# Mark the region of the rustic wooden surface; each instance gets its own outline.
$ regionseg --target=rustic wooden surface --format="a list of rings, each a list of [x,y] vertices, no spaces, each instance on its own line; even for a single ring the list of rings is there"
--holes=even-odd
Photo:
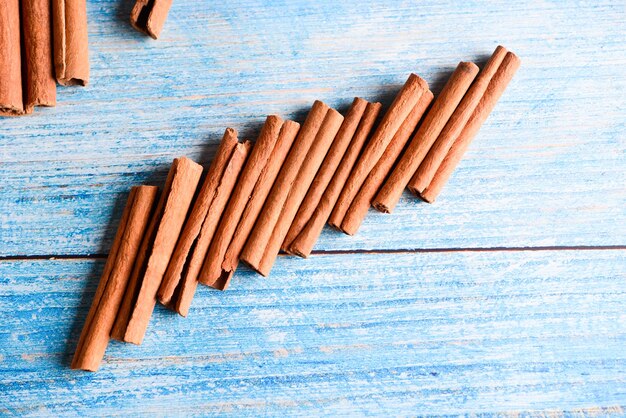
[[[440,2],[284,2],[175,0],[160,40],[154,41],[134,32],[127,22],[130,0],[88,0],[92,82],[88,88],[58,88],[58,106],[24,118],[0,120],[0,415],[162,415],[223,413],[229,415],[388,415],[496,413],[624,415],[626,408],[626,9],[624,2]],[[68,366],[130,185],[142,183],[160,184],[173,157],[187,155],[207,164],[225,127],[231,126],[253,140],[269,112],[301,120],[315,98],[345,110],[355,94],[387,104],[411,71],[423,75],[436,93],[460,59],[482,63],[499,42],[520,55],[523,65],[436,204],[428,206],[405,194],[393,215],[371,213],[355,238],[325,231],[311,260],[281,257],[267,280],[245,270],[238,272],[229,291],[223,293],[200,288],[187,320],[157,308],[142,347],[111,343],[100,372],[93,374],[70,371]]]

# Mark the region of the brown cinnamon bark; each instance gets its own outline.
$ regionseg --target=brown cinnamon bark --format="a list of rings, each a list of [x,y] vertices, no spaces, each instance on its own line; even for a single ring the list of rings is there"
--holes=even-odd
[[[158,292],[158,300],[169,307],[176,290],[180,285],[182,273],[190,252],[197,239],[210,207],[216,196],[218,188],[227,165],[238,142],[237,133],[234,129],[227,128],[216,154],[208,170],[203,184],[195,201],[189,217],[179,238]]]
[[[488,117],[520,65],[520,61],[518,57],[511,52],[507,52],[496,72],[492,78],[481,99],[465,126],[451,147],[438,169],[430,184],[420,195],[421,198],[428,202],[432,203],[436,198],[463,156],[472,140],[478,132],[481,126]]]
[[[123,305],[113,330],[115,339],[122,335],[122,340],[136,344],[141,344],[156,302],[156,295],[172,254],[196,190],[203,167],[187,158],[183,157],[175,159],[169,172],[164,189],[146,235],[149,241],[145,248],[142,242],[142,249],[146,252],[137,260],[142,264],[136,263],[135,269],[140,269],[135,277],[135,271],[128,286]],[[129,321],[124,324],[126,317]],[[124,307],[126,303],[131,306]],[[125,302],[129,298],[131,302]]]
[[[26,95],[24,107],[26,112],[30,113],[34,106],[56,106],[56,85],[52,60],[52,49],[50,5],[50,0],[22,0],[22,27],[24,51],[24,67],[26,90]]]
[[[478,75],[439,136],[431,148],[408,185],[409,190],[416,194],[422,193],[431,182],[436,172],[449,150],[455,140],[463,129],[482,97],[490,81],[500,65],[504,57],[508,51],[503,46],[498,46],[484,68]]]
[[[176,302],[176,311],[183,316],[187,316],[190,305],[198,283],[197,278],[201,267],[207,253],[220,219],[238,179],[241,171],[252,146],[252,142],[246,141],[242,143],[237,144],[220,180],[214,199],[207,213],[195,246],[187,264],[183,272],[180,294]]]
[[[329,109],[300,169],[291,189],[265,249],[264,254],[259,264],[257,271],[264,276],[268,275],[280,250],[281,245],[298,210],[336,135],[344,119],[340,113],[333,109]]]
[[[393,167],[426,110],[432,101],[434,97],[430,90],[424,93],[416,105],[400,127],[380,159],[370,173],[352,202],[349,209],[346,213],[341,226],[341,230],[349,235],[353,235],[357,232],[367,213],[373,199]]]
[[[24,109],[22,93],[21,59],[20,38],[20,17],[19,0],[2,0],[0,3],[0,116],[17,116],[24,113]]]
[[[468,62],[461,62],[456,69],[433,104],[420,127],[400,159],[397,165],[376,196],[373,205],[379,211],[391,213],[408,183],[461,100],[478,72],[478,68],[475,64]]]
[[[290,253],[303,257],[309,256],[322,231],[325,224],[329,217],[345,183],[373,127],[381,108],[381,103],[368,103],[363,114],[358,127],[331,181],[324,192],[317,207],[306,225],[290,245]]]
[[[395,134],[410,112],[415,106],[424,92],[428,90],[428,84],[417,75],[411,74],[378,126],[353,169],[339,197],[333,210],[333,224],[341,225],[344,217],[350,205],[369,173],[376,164],[382,155]]]
[[[223,288],[232,275],[233,270],[224,270],[222,266],[227,249],[247,204],[251,197],[255,186],[263,169],[271,158],[274,147],[278,139],[283,122],[281,118],[274,115],[268,116],[257,141],[248,158],[226,208],[213,238],[198,279],[202,283],[217,288]]]
[[[130,22],[133,27],[139,31],[148,35],[154,39],[157,39],[163,27],[173,0],[137,0],[131,12],[130,18]]]
[[[323,194],[331,180],[344,155],[349,144],[357,128],[368,103],[366,100],[357,97],[354,100],[329,150],[304,199],[286,236],[281,249],[287,253],[291,253],[290,248],[292,243],[304,228],[310,219],[318,205]]]
[[[72,363],[70,368],[92,371],[96,371],[99,367],[107,347],[111,330],[122,300],[143,235],[148,224],[157,193],[158,188],[153,186],[141,186],[132,188],[112,247],[77,346]]]
[[[329,109],[327,105],[320,101],[315,101],[282,167],[266,200],[262,210],[242,251],[240,259],[257,270],[264,255],[265,249],[280,216],[284,205],[293,184],[322,123]]]
[[[254,225],[259,215],[289,151],[300,128],[299,124],[288,119],[282,126],[278,140],[272,152],[272,156],[268,163],[264,168],[257,183],[254,188],[253,193],[242,215],[232,240],[227,250],[222,267],[226,272],[230,272],[227,278],[222,282],[214,284],[217,289],[225,290],[228,286],[231,278],[238,265],[240,255]]]
[[[87,86],[89,79],[88,35],[87,27],[86,0],[52,0],[52,15],[55,73],[57,81],[62,85],[76,85]]]

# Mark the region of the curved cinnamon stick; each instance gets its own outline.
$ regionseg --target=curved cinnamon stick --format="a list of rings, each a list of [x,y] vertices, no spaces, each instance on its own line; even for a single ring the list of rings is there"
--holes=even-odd
[[[158,292],[159,301],[165,305],[169,305],[180,282],[184,267],[189,258],[190,251],[195,243],[214,199],[225,169],[238,142],[237,133],[234,129],[227,128],[214,158],[206,174],[205,180],[195,201],[189,217],[186,222],[171,259]],[[214,208],[212,216],[216,216]]]
[[[341,230],[350,235],[354,235],[357,231],[366,216],[372,201],[382,184],[394,165],[426,110],[432,101],[434,96],[429,89],[422,96],[411,112],[407,117],[394,136],[384,153],[370,173],[352,202],[349,209],[346,213],[341,226]]]
[[[34,106],[56,106],[56,83],[54,79],[54,70],[52,60],[52,50],[50,4],[50,0],[22,0],[22,22],[24,53],[24,67],[26,90],[26,95],[24,107],[26,112],[30,113]]]
[[[19,0],[2,0],[0,3],[0,116],[17,116],[24,113],[22,90],[21,57],[20,42],[20,17]]]
[[[480,72],[457,108],[422,162],[414,175],[408,185],[409,190],[416,194],[423,192],[426,187],[430,184],[438,168],[448,152],[453,143],[463,129],[482,97],[490,81],[497,70],[504,57],[508,51],[503,46],[498,46],[487,63],[482,71]]]
[[[271,158],[272,152],[278,138],[283,122],[281,118],[275,115],[269,115],[265,123],[240,175],[239,179],[232,194],[213,238],[203,265],[197,279],[202,283],[214,287],[223,288],[223,284],[227,281],[232,274],[232,270],[225,271],[222,267],[225,254],[246,206],[253,193],[254,188],[262,171]]]
[[[54,57],[56,80],[62,85],[76,85],[87,86],[89,79],[88,35],[87,28],[86,0],[52,0]]]
[[[239,258],[257,270],[265,253],[265,249],[284,206],[286,200],[294,182],[320,127],[329,108],[326,104],[320,101],[315,101],[277,177],[260,214]]]
[[[291,189],[265,249],[264,254],[259,264],[257,271],[266,277],[269,273],[291,224],[324,158],[344,119],[340,113],[333,109],[329,109],[300,169]]]
[[[327,220],[330,222],[329,217],[345,183],[361,151],[381,109],[381,104],[377,102],[367,104],[358,127],[332,179],[321,198],[319,203],[312,216],[303,229],[290,246],[290,253],[303,257],[308,257],[319,237]]]
[[[417,103],[424,92],[428,90],[428,84],[421,78],[415,74],[411,74],[378,126],[353,169],[339,197],[332,214],[333,224],[340,225],[350,205],[369,173],[381,157],[400,126]]]
[[[461,62],[457,67],[430,109],[418,131],[413,138],[396,166],[374,200],[373,205],[379,211],[390,213],[397,203],[404,189],[419,166],[421,162],[456,108],[478,72],[478,68],[475,64],[468,62]]]
[[[520,65],[520,60],[514,53],[508,52],[492,78],[482,98],[462,131],[451,147],[438,169],[430,184],[420,195],[421,198],[430,203],[434,201],[460,161],[472,140],[478,132],[481,126],[488,117]]]
[[[157,39],[163,27],[173,0],[137,0],[131,12],[130,18],[130,22],[133,27],[139,31],[148,35],[154,39]]]

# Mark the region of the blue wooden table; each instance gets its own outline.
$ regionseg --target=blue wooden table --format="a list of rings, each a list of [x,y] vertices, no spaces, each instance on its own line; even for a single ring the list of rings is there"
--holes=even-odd
[[[58,88],[58,106],[23,118],[0,121],[0,415],[166,415],[218,413],[228,415],[373,415],[462,414],[624,415],[626,404],[626,5],[619,1],[446,2],[226,1],[175,0],[160,40],[154,41],[134,32],[128,23],[130,0],[88,0],[92,81],[88,88]],[[410,72],[419,73],[437,93],[459,60],[483,63],[499,42],[522,57],[521,68],[436,204],[428,206],[405,193],[393,216],[372,212],[355,238],[326,230],[310,260],[281,257],[267,280],[242,268],[226,293],[200,288],[187,320],[157,307],[142,347],[111,343],[99,373],[70,371],[69,364],[131,184],[160,184],[173,157],[185,154],[203,163],[209,162],[227,125],[254,140],[267,113],[302,120],[313,100],[321,99],[343,111],[356,95],[388,104]]]

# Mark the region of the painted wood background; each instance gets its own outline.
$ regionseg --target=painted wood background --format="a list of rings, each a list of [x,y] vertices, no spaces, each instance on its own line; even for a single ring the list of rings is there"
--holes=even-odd
[[[626,405],[626,3],[605,1],[454,1],[392,2],[284,1],[280,2],[175,0],[160,40],[154,41],[134,32],[127,23],[130,0],[88,0],[92,81],[88,88],[59,88],[57,108],[40,110],[25,118],[0,120],[0,415],[164,415],[221,413],[227,415],[391,415],[454,414],[625,415]],[[173,157],[187,155],[203,163],[209,162],[225,127],[232,126],[252,140],[269,112],[302,120],[313,100],[321,99],[343,111],[355,95],[387,104],[411,71],[422,75],[437,93],[459,60],[474,60],[481,65],[499,42],[523,58],[521,68],[436,204],[428,205],[405,195],[393,215],[371,213],[356,238],[325,230],[315,255],[308,261],[281,256],[268,280],[244,269],[236,275],[229,292],[199,290],[187,320],[157,308],[143,346],[111,344],[99,373],[72,372],[68,367],[129,188],[138,183],[160,184]]]

